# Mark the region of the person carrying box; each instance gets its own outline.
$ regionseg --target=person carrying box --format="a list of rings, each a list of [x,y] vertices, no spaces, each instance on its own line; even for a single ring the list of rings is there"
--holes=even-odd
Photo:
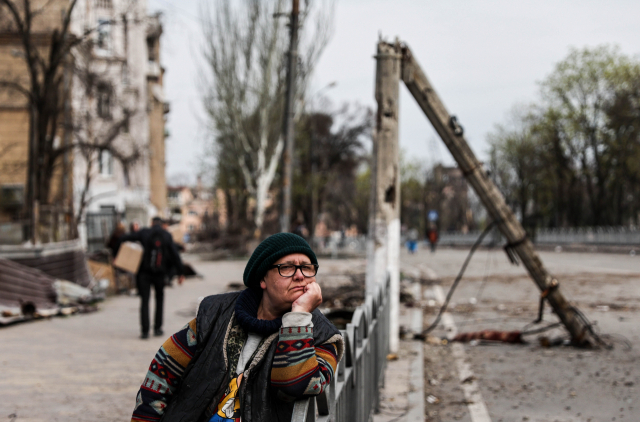
[[[138,274],[138,287],[141,300],[140,312],[141,332],[140,339],[148,339],[150,326],[149,311],[149,303],[151,287],[154,286],[156,303],[155,307],[154,336],[162,336],[164,290],[166,274],[174,271],[179,277],[178,281],[180,285],[184,280],[182,262],[176,245],[173,241],[171,234],[162,228],[163,220],[159,217],[153,217],[152,226],[132,233],[127,234],[121,237],[121,242],[130,241],[137,241],[142,244],[144,251]]]

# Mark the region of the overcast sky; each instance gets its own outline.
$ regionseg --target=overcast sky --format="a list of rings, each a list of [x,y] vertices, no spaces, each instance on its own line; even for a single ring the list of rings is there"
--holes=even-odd
[[[529,103],[537,99],[538,85],[568,53],[570,48],[608,44],[620,46],[623,53],[635,56],[640,52],[639,1],[500,0],[484,1],[441,0],[436,1],[398,0],[336,0],[335,34],[316,68],[311,93],[335,81],[337,86],[323,92],[337,105],[343,102],[355,102],[375,108],[374,91],[375,69],[374,55],[379,34],[391,42],[396,37],[408,44],[449,111],[457,116],[474,151],[480,159],[485,159],[487,149],[486,136],[497,123],[504,122],[508,112],[515,104]],[[171,135],[167,142],[167,174],[170,182],[182,173],[194,181],[205,149],[197,74],[198,46],[201,39],[198,18],[200,0],[149,0],[149,10],[164,12],[164,32],[162,40],[162,62],[166,69],[165,90],[172,107],[167,124]],[[453,164],[451,157],[406,89],[402,86],[400,109],[400,144],[409,156],[431,162],[438,159]]]

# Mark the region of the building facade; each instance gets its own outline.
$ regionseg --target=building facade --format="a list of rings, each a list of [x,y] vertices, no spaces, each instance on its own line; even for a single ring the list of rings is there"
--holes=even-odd
[[[194,235],[208,229],[207,224],[212,224],[215,218],[215,224],[219,227],[224,220],[224,216],[220,215],[221,204],[216,204],[216,199],[211,192],[203,188],[199,181],[197,188],[192,188],[184,186],[170,186],[167,188],[168,196],[168,204],[171,220],[181,228],[179,230],[184,241],[192,239]]]
[[[103,241],[117,219],[136,220],[145,226],[152,216],[166,213],[166,194],[164,144],[164,118],[168,110],[162,87],[164,70],[160,65],[160,39],[162,27],[159,15],[148,16],[146,1],[110,0],[79,0],[73,12],[70,33],[83,41],[72,52],[65,76],[69,78],[69,93],[65,98],[65,107],[69,109],[65,124],[61,125],[61,141],[79,145],[65,156],[59,171],[61,182],[52,201],[66,205],[78,223],[77,234],[84,244],[95,244]],[[21,209],[24,201],[24,187],[27,182],[26,162],[29,134],[29,109],[24,101],[0,88],[0,219],[6,225],[19,218],[17,210]],[[20,58],[21,44],[10,31],[0,32],[0,76],[24,73],[24,61]],[[60,22],[60,11],[70,3],[65,0],[43,2],[45,13],[39,20],[37,32],[42,39],[43,49],[47,46],[47,36]],[[0,226],[0,242],[5,240]]]

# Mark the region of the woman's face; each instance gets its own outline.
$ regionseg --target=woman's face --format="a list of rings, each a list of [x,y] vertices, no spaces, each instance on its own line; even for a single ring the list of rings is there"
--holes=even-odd
[[[263,295],[266,295],[270,303],[277,309],[286,312],[291,308],[291,304],[304,293],[304,287],[308,284],[316,281],[315,277],[307,277],[303,276],[300,270],[296,269],[295,274],[291,277],[284,277],[280,275],[277,268],[273,268],[268,270],[260,285],[263,290]],[[305,254],[295,253],[281,258],[274,264],[291,264],[296,265],[311,264],[311,260]]]

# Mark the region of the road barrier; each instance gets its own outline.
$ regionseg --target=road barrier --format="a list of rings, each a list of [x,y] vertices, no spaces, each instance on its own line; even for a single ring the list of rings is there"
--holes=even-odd
[[[332,377],[330,385],[323,393],[315,397],[296,401],[291,422],[368,422],[373,412],[379,409],[379,389],[383,384],[389,346],[389,319],[390,315],[388,294],[389,286],[389,276],[385,285],[377,287],[375,293],[367,296],[364,304],[356,308],[351,321],[342,332],[345,342],[345,351],[343,359],[339,362],[336,376]]]
[[[533,235],[532,240],[534,244],[547,245],[567,245],[574,244],[597,245],[614,245],[623,246],[640,244],[640,229],[634,226],[626,227],[599,226],[597,227],[561,228],[549,229],[537,229]],[[472,245],[477,239],[480,233],[479,231],[465,233],[455,232],[449,232],[441,233],[439,241],[439,245],[452,246]],[[483,241],[482,245],[487,246],[493,244],[499,245],[505,243],[495,229],[491,236],[487,236]]]
[[[556,244],[560,245],[567,244],[583,244],[606,245],[636,245],[640,244],[640,230],[636,227],[584,227],[580,228],[552,229],[540,229],[536,231],[535,238],[535,242],[541,244]]]

